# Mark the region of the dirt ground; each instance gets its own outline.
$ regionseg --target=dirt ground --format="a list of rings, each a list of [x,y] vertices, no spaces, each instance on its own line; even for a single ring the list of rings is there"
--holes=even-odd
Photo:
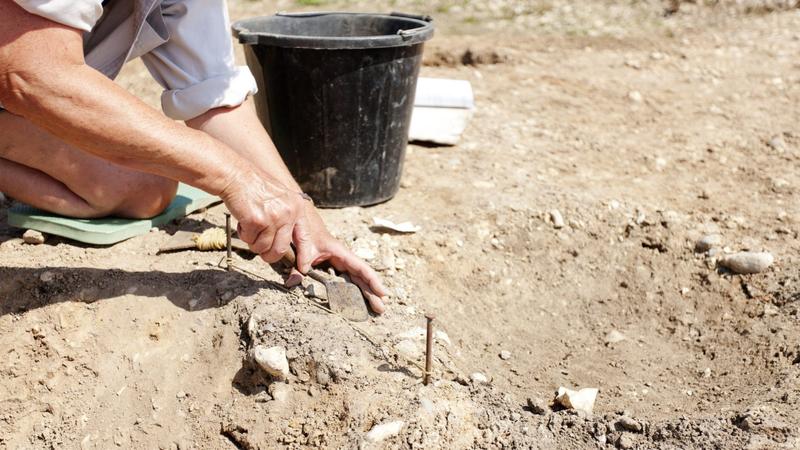
[[[23,244],[20,231],[0,224],[0,446],[4,448],[494,448],[561,448],[800,449],[800,270],[798,266],[800,133],[797,129],[800,95],[800,11],[784,1],[684,3],[675,11],[670,2],[585,1],[416,2],[411,0],[352,3],[232,1],[232,18],[297,9],[402,10],[434,14],[440,32],[426,48],[425,76],[469,79],[475,90],[478,109],[461,143],[454,147],[409,146],[401,192],[385,205],[322,212],[334,234],[373,260],[394,294],[387,314],[355,326],[327,313],[299,291],[283,291],[276,270],[245,255],[236,259],[245,272],[228,273],[218,268],[222,252],[155,254],[171,233],[223,225],[224,207],[218,206],[110,248],[89,247],[51,237],[41,246]],[[257,344],[285,346],[292,371],[286,383],[268,380],[251,362],[247,351]],[[715,267],[720,254],[742,250],[770,251],[777,261],[766,272],[735,276]],[[594,415],[529,406],[550,403],[558,386],[599,388]],[[435,384],[421,385],[424,313],[437,315]],[[137,61],[125,70],[119,82],[155,106],[160,92]],[[387,235],[369,228],[373,217],[412,221],[423,228],[414,235]],[[377,443],[365,438],[374,425],[402,420],[400,433]],[[718,249],[696,253],[695,242],[709,233],[723,236]],[[550,213],[555,208],[564,216],[564,227],[554,227]],[[610,343],[612,330],[625,339]]]

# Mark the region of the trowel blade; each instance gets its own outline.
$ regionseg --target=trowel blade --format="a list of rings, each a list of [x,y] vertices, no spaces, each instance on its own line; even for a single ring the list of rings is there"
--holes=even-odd
[[[329,305],[331,310],[350,321],[361,322],[368,320],[369,316],[368,310],[360,290],[355,284],[338,281],[331,281],[325,283]]]

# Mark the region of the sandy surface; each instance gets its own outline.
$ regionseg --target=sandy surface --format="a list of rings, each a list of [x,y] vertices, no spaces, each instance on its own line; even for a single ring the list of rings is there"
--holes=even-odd
[[[421,8],[436,16],[441,31],[429,45],[423,75],[469,79],[475,88],[478,110],[460,145],[450,148],[409,147],[402,187],[395,200],[373,207],[323,211],[333,233],[355,248],[371,250],[395,296],[386,315],[355,326],[323,311],[299,291],[285,292],[275,269],[243,255],[236,260],[248,273],[219,270],[220,252],[155,254],[176,230],[197,230],[225,223],[221,205],[110,248],[86,247],[51,237],[41,247],[23,244],[20,231],[0,226],[0,448],[262,448],[319,446],[333,448],[800,448],[800,311],[797,260],[800,214],[795,197],[800,140],[798,130],[800,12],[775,2],[724,2],[716,8],[686,4],[667,17],[660,2],[509,2],[477,5],[434,1]],[[594,414],[530,409],[528,398],[549,405],[558,386],[599,388]],[[715,266],[721,255],[742,250],[770,251],[776,262],[761,274],[735,276]],[[269,380],[247,357],[255,345],[286,347],[291,373],[286,383]],[[435,385],[421,385],[422,328],[426,311],[435,314],[441,334],[436,343]],[[159,92],[137,62],[128,67],[119,82],[156,106]],[[413,235],[382,235],[370,229],[373,216],[417,223],[423,230]],[[297,7],[292,2],[232,2],[233,18]],[[376,444],[365,438],[374,425],[402,420],[400,433]],[[719,233],[722,243],[709,253],[695,252],[697,239]],[[352,9],[421,9],[411,1],[376,7],[372,2],[349,5]],[[565,227],[553,227],[551,210],[563,214]],[[470,379],[475,371],[486,375],[488,384]],[[612,330],[625,339],[608,343]],[[475,64],[463,64],[468,49]]]

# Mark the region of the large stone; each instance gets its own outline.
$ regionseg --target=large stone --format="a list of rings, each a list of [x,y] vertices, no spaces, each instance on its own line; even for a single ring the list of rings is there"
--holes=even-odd
[[[269,347],[259,345],[252,348],[252,356],[254,361],[266,372],[275,379],[280,380],[286,379],[289,375],[290,371],[285,348],[279,346]]]
[[[558,404],[568,409],[573,409],[578,411],[582,411],[588,414],[592,414],[596,398],[599,391],[597,388],[585,388],[578,391],[573,390],[563,387],[559,387],[555,401]]]
[[[772,254],[768,252],[741,252],[725,256],[719,260],[719,266],[727,269],[736,274],[756,274],[764,271],[774,263],[774,258]]]

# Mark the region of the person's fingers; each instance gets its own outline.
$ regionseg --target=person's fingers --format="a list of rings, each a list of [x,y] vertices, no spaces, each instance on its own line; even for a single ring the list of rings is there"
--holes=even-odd
[[[253,244],[258,240],[259,236],[263,230],[262,227],[257,226],[255,222],[250,223],[243,221],[238,221],[237,226],[237,233],[240,239],[249,245]]]
[[[297,268],[292,268],[290,272],[287,276],[284,283],[285,287],[290,289],[301,284],[305,276],[296,269]]]
[[[261,258],[265,261],[271,264],[280,261],[285,253],[286,253],[291,249],[292,235],[294,224],[285,224],[278,229],[273,238],[271,247],[265,252],[260,253]]]
[[[367,283],[372,291],[380,297],[384,297],[388,295],[388,291],[383,284],[379,276],[369,265],[347,249],[342,249],[344,250],[331,256],[331,263],[335,268],[341,272],[346,272],[353,276],[357,276]]]
[[[385,310],[385,301],[387,300],[388,292],[376,272],[365,262],[356,256],[341,244],[339,247],[332,249],[330,262],[339,272],[347,272],[353,282],[357,284],[368,301],[372,310],[377,314],[382,314]]]
[[[363,296],[367,299],[370,308],[374,313],[379,315],[384,313],[386,309],[382,298],[376,295],[368,283],[359,277],[350,275],[351,281],[357,285],[361,290]]]
[[[267,227],[262,230],[252,242],[248,243],[250,248],[252,252],[259,255],[268,251],[272,247],[275,236],[275,232],[273,228]]]
[[[295,225],[293,232],[293,241],[295,245],[296,253],[296,266],[302,273],[306,273],[311,269],[315,259],[319,256],[319,252],[314,244],[305,219],[301,218]]]

